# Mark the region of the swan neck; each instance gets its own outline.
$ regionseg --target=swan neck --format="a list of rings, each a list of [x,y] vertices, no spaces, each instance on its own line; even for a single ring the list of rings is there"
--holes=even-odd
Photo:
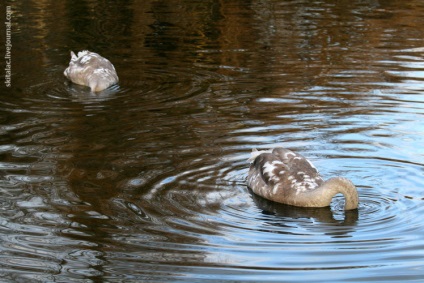
[[[340,193],[344,195],[345,201],[345,210],[352,210],[357,208],[358,204],[358,196],[356,188],[351,181],[345,178],[340,177],[336,177],[328,180],[316,189],[308,192],[303,192],[295,196],[290,204],[307,207],[323,207],[330,206],[331,202],[335,195]]]
[[[334,196],[340,193],[344,195],[345,201],[345,205],[344,210],[350,210],[358,208],[358,194],[356,188],[351,181],[345,178],[340,177],[336,177],[328,180],[320,187],[321,193],[328,195],[324,198],[329,202],[328,204],[329,206]]]

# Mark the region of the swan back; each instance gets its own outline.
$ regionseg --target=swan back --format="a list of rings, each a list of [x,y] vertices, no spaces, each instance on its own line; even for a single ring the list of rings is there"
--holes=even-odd
[[[313,190],[319,187],[323,182],[316,168],[303,156],[290,150],[282,148],[276,148],[270,151],[258,153],[252,151],[252,157],[255,153],[256,157],[251,164],[248,177],[248,186],[256,193],[260,195],[268,195],[270,196],[280,194],[299,194],[299,193]]]
[[[78,56],[73,52],[71,50],[71,59],[68,68],[64,72],[65,77],[66,77],[74,83],[90,87],[91,91],[96,92],[101,91],[118,82],[119,80],[115,69],[112,63],[107,59],[96,53],[85,50],[85,51],[78,52]]]

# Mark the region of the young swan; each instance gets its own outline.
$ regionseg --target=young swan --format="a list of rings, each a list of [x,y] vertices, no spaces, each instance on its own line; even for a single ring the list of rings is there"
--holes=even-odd
[[[71,81],[76,84],[90,87],[92,92],[98,92],[103,90],[114,84],[118,83],[119,80],[115,69],[111,62],[105,58],[96,53],[88,51],[83,51],[79,52],[77,57],[73,51],[71,51],[71,60],[68,68],[64,71],[64,75]]]
[[[248,187],[256,194],[269,200],[290,205],[304,207],[324,207],[329,206],[334,196],[339,193],[343,194],[345,198],[345,210],[352,210],[358,208],[358,194],[356,188],[350,180],[342,177],[334,177],[324,182],[317,170],[306,158],[299,154],[283,148],[277,148],[267,151],[258,151],[254,149],[249,160],[251,163],[247,180]]]

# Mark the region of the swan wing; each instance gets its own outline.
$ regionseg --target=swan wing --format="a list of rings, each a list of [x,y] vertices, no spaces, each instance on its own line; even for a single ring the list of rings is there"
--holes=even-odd
[[[275,148],[272,153],[273,155],[277,156],[280,161],[283,162],[287,169],[285,176],[285,187],[290,187],[298,192],[316,189],[318,187],[323,183],[323,181],[318,171],[315,167],[310,161],[300,154],[294,152],[287,149],[281,148]]]
[[[276,156],[269,152],[262,152],[256,157],[251,165],[251,168],[249,174],[249,187],[253,188],[260,185],[261,187],[265,186],[269,187],[273,187],[279,183],[284,179],[288,169],[286,165]]]

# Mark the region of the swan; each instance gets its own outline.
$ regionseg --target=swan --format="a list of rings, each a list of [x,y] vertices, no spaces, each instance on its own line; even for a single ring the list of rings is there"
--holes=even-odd
[[[273,148],[275,149],[263,151],[253,150],[249,159],[250,165],[247,181],[248,187],[256,194],[269,200],[290,205],[304,207],[324,207],[329,206],[334,196],[339,193],[343,194],[345,198],[345,210],[352,210],[358,208],[358,195],[355,185],[349,180],[342,177],[333,177],[324,182],[317,170],[310,161],[301,155],[285,148]]]
[[[98,92],[103,90],[114,84],[118,83],[119,80],[115,68],[109,60],[96,53],[85,50],[78,52],[78,56],[71,50],[71,58],[68,69],[67,67],[64,72],[65,77],[74,83],[77,84],[90,87],[92,92]]]

